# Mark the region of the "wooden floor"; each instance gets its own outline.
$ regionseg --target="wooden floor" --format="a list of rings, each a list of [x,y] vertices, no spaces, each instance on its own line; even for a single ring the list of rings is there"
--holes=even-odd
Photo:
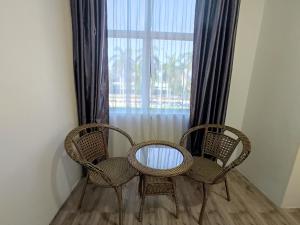
[[[287,210],[279,209],[274,205],[244,177],[237,171],[232,171],[229,176],[229,183],[232,200],[229,203],[225,198],[225,189],[223,184],[216,185],[210,189],[209,197],[204,221],[203,225],[300,225],[300,209],[291,209]],[[136,219],[139,206],[139,198],[137,192],[137,177],[124,186],[124,206],[125,210],[124,225],[133,225],[137,224],[152,225],[196,225],[201,205],[202,193],[201,186],[185,177],[176,177],[177,189],[177,196],[179,204],[179,216],[177,220],[174,216],[175,207],[171,197],[165,196],[156,196],[146,197],[146,201],[144,209],[144,218],[142,224]],[[93,185],[89,185],[80,211],[75,210],[75,206],[78,200],[82,184],[80,183],[73,192],[65,204],[50,225],[118,225],[118,213],[117,200],[115,194],[111,188],[107,189],[99,188]]]

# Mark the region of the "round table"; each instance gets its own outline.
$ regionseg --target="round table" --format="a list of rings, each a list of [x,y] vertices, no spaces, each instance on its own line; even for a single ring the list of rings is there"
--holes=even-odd
[[[172,177],[182,174],[188,171],[192,165],[193,161],[192,155],[183,147],[170,142],[157,140],[155,141],[151,141],[143,142],[132,147],[132,148],[128,156],[129,163],[140,172],[139,192],[141,197],[141,202],[139,216],[139,221],[142,221],[142,214],[145,197],[147,195],[154,195],[171,194],[174,198],[176,209],[176,218],[178,209],[177,204],[175,183]]]
[[[192,165],[193,159],[190,153],[183,147],[179,145],[169,142],[156,140],[152,141],[143,142],[132,147],[132,148],[128,156],[128,159],[132,166],[137,169],[141,173],[146,175],[157,176],[170,177],[178,175],[187,172]]]

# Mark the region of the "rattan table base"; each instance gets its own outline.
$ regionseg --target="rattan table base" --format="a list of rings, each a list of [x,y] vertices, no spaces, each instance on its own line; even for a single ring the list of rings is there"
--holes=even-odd
[[[141,201],[138,219],[141,223],[143,215],[143,209],[146,195],[171,195],[173,198],[175,203],[176,211],[175,216],[178,217],[178,208],[176,196],[176,185],[174,180],[170,177],[161,177],[145,175],[140,175],[139,188],[139,192],[141,197]]]

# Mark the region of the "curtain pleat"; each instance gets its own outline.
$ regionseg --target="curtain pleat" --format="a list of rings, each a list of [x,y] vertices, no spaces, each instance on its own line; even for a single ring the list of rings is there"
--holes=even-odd
[[[108,123],[109,113],[109,102],[108,95],[109,91],[108,82],[108,59],[107,36],[107,17],[106,0],[70,0],[71,7],[73,40],[73,58],[77,104],[79,124],[84,124],[93,122],[104,123]]]
[[[193,43],[193,25],[195,9],[195,0],[108,0],[108,47],[110,79],[110,123],[127,131],[137,143],[152,139],[160,139],[178,143],[181,136],[188,127],[189,117],[189,106]],[[126,156],[128,147],[125,141],[118,134],[110,133],[109,138],[109,148],[114,156]]]
[[[146,114],[114,113],[110,115],[110,123],[123,129],[133,138],[136,143],[138,143],[149,140],[164,140],[169,141],[174,143],[178,143],[182,135],[188,128],[189,116],[188,114],[168,114],[154,115]],[[109,132],[109,147],[111,156],[122,156],[126,157],[130,148],[128,141],[116,132]]]
[[[137,151],[136,156],[142,164],[149,166],[147,167],[163,169],[168,169],[176,167],[182,163],[183,161],[183,156],[176,151],[177,150],[165,148],[165,146],[155,145],[157,146],[151,146],[146,147],[141,151]]]
[[[192,77],[190,108],[190,119],[189,126],[192,127],[202,124],[210,123],[219,124],[224,124],[225,120],[229,92],[235,40],[240,0],[198,0],[196,3],[195,12],[194,33],[193,54]],[[202,133],[197,133],[192,135],[189,143],[193,154],[201,154]]]

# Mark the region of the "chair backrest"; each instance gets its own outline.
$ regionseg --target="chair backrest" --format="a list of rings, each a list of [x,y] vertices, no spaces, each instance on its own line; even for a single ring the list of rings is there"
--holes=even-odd
[[[109,129],[114,130],[120,133],[126,137],[129,141],[132,146],[134,145],[132,138],[124,131],[116,127],[105,124],[92,123],[90,124],[86,124],[78,127],[72,130],[67,136],[65,140],[65,148],[69,156],[74,160],[80,163],[87,162],[93,163],[94,161],[98,161],[104,159],[108,157],[107,148],[107,136]]]
[[[240,131],[234,128],[228,126],[215,124],[205,124],[191,128],[186,132],[185,132],[180,141],[180,145],[184,146],[186,140],[187,140],[188,136],[195,132],[199,132],[199,131],[203,133],[202,146],[202,154],[211,156],[221,161],[224,168],[232,155],[239,143],[241,142],[243,146],[241,152],[238,156],[230,165],[232,168],[238,165],[245,160],[248,156],[250,152],[251,148],[250,142],[246,135],[245,135]]]

